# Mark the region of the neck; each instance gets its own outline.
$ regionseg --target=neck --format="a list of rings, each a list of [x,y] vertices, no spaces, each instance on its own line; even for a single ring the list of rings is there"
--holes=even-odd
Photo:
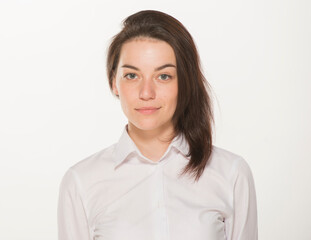
[[[129,122],[127,126],[127,131],[129,135],[140,151],[144,156],[154,161],[158,161],[165,152],[174,136],[174,129],[172,125],[167,126],[163,126],[159,129],[145,130],[140,129]]]

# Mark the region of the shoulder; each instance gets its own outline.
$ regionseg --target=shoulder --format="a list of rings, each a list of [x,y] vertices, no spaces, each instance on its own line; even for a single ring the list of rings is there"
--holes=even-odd
[[[99,151],[92,154],[81,160],[69,168],[80,174],[83,174],[83,172],[93,170],[104,167],[109,167],[112,163],[113,165],[114,155],[114,149],[116,144],[112,144],[112,145]]]
[[[87,188],[95,182],[100,181],[101,178],[110,174],[112,174],[114,167],[114,151],[116,143],[90,155],[79,161],[69,168],[65,173],[62,180],[62,185],[69,185],[78,184],[83,189]]]
[[[211,156],[209,161],[207,165],[207,169],[216,172],[222,176],[224,178],[231,182],[235,178],[239,175],[246,175],[244,176],[249,177],[252,175],[251,170],[248,163],[247,162],[241,155],[213,145],[213,148]]]

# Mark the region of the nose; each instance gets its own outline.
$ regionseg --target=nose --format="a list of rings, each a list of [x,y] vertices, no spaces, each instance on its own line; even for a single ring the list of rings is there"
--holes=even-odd
[[[154,83],[151,78],[147,78],[149,79],[143,79],[141,82],[139,94],[139,98],[143,100],[145,100],[154,99],[156,95],[155,91],[155,87]]]

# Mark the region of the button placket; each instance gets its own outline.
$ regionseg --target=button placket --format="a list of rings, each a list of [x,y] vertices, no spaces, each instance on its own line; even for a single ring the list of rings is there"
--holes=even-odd
[[[159,236],[161,240],[165,240],[169,239],[167,235],[167,218],[164,199],[164,194],[163,175],[163,164],[161,163],[157,165],[157,190],[158,194],[157,205],[159,215],[157,216],[159,217],[158,221],[160,228],[160,232]]]

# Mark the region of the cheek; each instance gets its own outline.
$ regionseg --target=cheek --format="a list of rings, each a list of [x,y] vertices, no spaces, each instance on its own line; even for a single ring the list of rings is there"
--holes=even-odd
[[[177,103],[178,93],[176,89],[175,88],[171,88],[173,89],[170,89],[170,91],[165,91],[165,95],[164,93],[161,98],[165,100],[163,101],[166,102],[167,106],[167,107],[172,109],[176,107]]]
[[[123,106],[129,105],[133,104],[132,103],[135,99],[135,93],[134,89],[131,89],[127,86],[120,85],[119,92],[120,96],[120,100],[121,100]]]
[[[173,85],[169,92],[169,94],[171,101],[177,103],[178,93],[178,87],[177,82],[175,85],[174,83],[174,87]]]

